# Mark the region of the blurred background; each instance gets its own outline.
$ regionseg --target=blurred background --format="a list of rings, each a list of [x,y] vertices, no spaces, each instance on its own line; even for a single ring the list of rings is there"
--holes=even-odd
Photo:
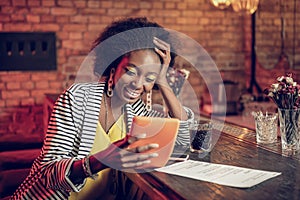
[[[224,80],[229,80],[235,83],[234,95],[239,97],[241,93],[248,93],[258,95],[257,86],[262,90],[272,83],[287,70],[295,73],[295,80],[300,79],[300,13],[296,0],[259,0],[254,16],[247,12],[234,10],[234,5],[224,6],[221,0],[213,2],[209,0],[168,0],[158,1],[142,0],[138,1],[124,0],[117,1],[91,0],[1,0],[0,5],[0,32],[5,35],[0,34],[0,38],[10,38],[3,41],[20,42],[31,36],[13,35],[12,32],[30,33],[54,33],[55,45],[51,45],[51,34],[48,40],[43,36],[32,36],[31,40],[48,42],[48,44],[41,43],[42,49],[54,48],[49,61],[41,56],[40,60],[30,60],[27,56],[27,66],[18,68],[12,63],[4,63],[6,52],[1,51],[0,70],[0,136],[8,134],[18,135],[23,134],[40,136],[43,131],[43,104],[46,93],[59,93],[73,83],[78,68],[85,57],[88,53],[94,39],[102,32],[103,28],[113,20],[125,17],[145,16],[159,23],[167,28],[175,30],[187,35],[196,41],[205,49],[215,62]],[[195,88],[196,93],[202,96],[205,103],[210,101],[210,97],[205,95],[206,91],[205,84],[199,76],[193,76],[192,72],[189,77],[189,81]],[[251,75],[253,35],[255,36],[256,66],[254,76]],[[193,66],[183,60],[177,64],[193,72]],[[282,52],[288,58],[289,67],[280,63]],[[20,44],[17,51],[22,51]],[[255,21],[253,34],[253,17]],[[33,45],[32,50],[39,47]],[[21,63],[26,63],[26,57]],[[17,61],[18,56],[12,60]]]

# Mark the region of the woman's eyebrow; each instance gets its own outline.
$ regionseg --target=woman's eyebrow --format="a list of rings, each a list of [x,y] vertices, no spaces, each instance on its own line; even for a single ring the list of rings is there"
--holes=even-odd
[[[127,63],[125,66],[125,67],[129,66],[137,68],[139,66],[135,66],[137,65],[131,63]]]

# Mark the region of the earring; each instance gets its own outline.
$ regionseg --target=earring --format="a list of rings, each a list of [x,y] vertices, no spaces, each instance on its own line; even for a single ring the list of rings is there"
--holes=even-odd
[[[113,69],[112,67],[110,74],[110,76],[108,82],[107,91],[107,95],[108,97],[112,97],[113,95],[113,88],[112,90],[113,84],[113,78],[115,71],[114,67]]]
[[[152,90],[151,90],[147,93],[146,100],[146,110],[149,111],[152,109]]]

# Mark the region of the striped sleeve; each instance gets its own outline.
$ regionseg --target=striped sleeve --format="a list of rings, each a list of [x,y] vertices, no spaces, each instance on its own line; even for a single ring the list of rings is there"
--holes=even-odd
[[[66,91],[60,96],[56,102],[49,122],[48,129],[41,155],[40,160],[42,176],[45,180],[46,189],[47,188],[58,190],[75,191],[80,190],[81,186],[79,185],[75,186],[69,179],[67,175],[69,174],[72,165],[74,161],[74,155],[76,155],[76,151],[79,147],[75,145],[79,145],[77,133],[78,133],[79,127],[75,122],[77,119],[79,122],[80,114],[79,105],[76,105],[77,102],[75,101],[74,97],[70,91]],[[69,90],[73,90],[76,88],[72,88]]]
[[[18,188],[11,199],[67,199],[70,191],[79,192],[84,185],[86,180],[79,184],[73,184],[69,177],[72,165],[75,160],[80,159],[89,154],[93,141],[100,108],[100,97],[103,92],[104,85],[82,83],[84,84],[75,84],[58,97],[55,103],[53,111],[50,118],[46,136],[44,142],[40,156],[35,161],[28,176]]]
[[[37,164],[37,168],[41,173],[41,177],[44,181],[46,188],[55,190],[78,191],[83,187],[84,184],[74,185],[67,176],[70,174],[71,167],[75,159],[74,158],[78,153],[80,142],[80,126],[82,119],[82,105],[81,107],[82,100],[75,98],[73,94],[79,87],[75,85],[66,91],[57,99],[49,122],[48,129],[42,150],[42,153]]]
[[[184,121],[180,121],[179,129],[177,137],[175,143],[177,145],[181,145],[185,146],[189,145],[189,137],[190,139],[189,130],[189,126],[192,120],[193,122],[194,118],[194,114],[192,110],[186,107],[183,107],[187,114],[188,118],[188,120]]]

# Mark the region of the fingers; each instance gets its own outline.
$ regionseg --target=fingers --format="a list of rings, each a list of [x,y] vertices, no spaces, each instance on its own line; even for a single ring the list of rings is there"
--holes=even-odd
[[[170,44],[169,44],[162,40],[156,37],[154,37],[153,40],[154,44],[156,45],[161,49],[166,51],[170,51]]]
[[[150,158],[158,157],[158,153],[145,153],[146,151],[160,147],[159,146],[159,145],[155,143],[151,143],[151,144],[136,147],[131,149],[127,149],[127,153],[124,152],[121,157],[122,167],[126,168],[135,167],[141,166],[145,164],[149,164],[151,162]]]
[[[127,135],[126,138],[119,140],[113,143],[117,147],[122,148],[127,145],[130,144],[131,144],[139,140],[140,139],[146,138],[146,133],[142,133],[135,136],[131,136]],[[134,153],[138,153],[146,151],[154,148],[158,148],[159,146],[159,145],[155,143],[151,143],[143,146],[139,146],[131,149],[127,148],[127,151],[134,152]]]
[[[140,134],[139,134],[135,136],[129,136],[128,141],[129,144],[131,144],[138,140],[139,139],[146,138],[146,133],[142,133]]]
[[[148,154],[127,154],[126,156],[122,156],[121,160],[123,163],[130,162],[139,162],[149,160],[151,158],[153,158],[158,157],[158,153],[150,153]]]
[[[147,153],[148,150],[154,149],[159,147],[160,146],[156,143],[151,143],[146,145],[130,148],[123,149],[123,147],[125,147],[139,140],[146,137],[146,133],[142,133],[135,136],[126,135],[128,136],[122,140],[117,141],[103,152],[99,152],[99,159],[103,160],[110,165],[115,166],[119,169],[126,168],[130,168],[139,167],[143,165],[148,164],[151,162],[150,158],[158,157],[158,153]]]
[[[123,148],[127,146],[128,144],[132,144],[133,143],[139,139],[147,137],[146,136],[146,134],[144,133],[140,134],[139,134],[135,136],[126,135],[126,137],[117,141],[113,143],[116,147]]]
[[[151,143],[143,146],[139,146],[132,148],[127,148],[127,151],[133,153],[142,153],[152,149],[158,148],[160,146],[156,143]]]
[[[155,47],[155,51],[163,58],[166,59],[170,57],[170,44],[167,43],[161,40],[156,37],[154,37],[153,40],[154,44],[158,47]]]
[[[129,156],[123,156],[125,157],[121,158],[122,162],[123,162],[122,167],[127,168],[133,167],[137,167],[142,166],[142,165],[151,163],[150,157],[151,158],[158,157],[158,154],[156,153],[153,153],[149,154],[137,154]]]
[[[151,149],[154,149],[159,147],[159,145],[155,143],[151,143],[153,144],[150,144],[143,146],[136,147],[135,150],[136,153],[141,153],[147,151]]]
[[[151,161],[150,160],[146,160],[146,161],[133,162],[129,163],[123,163],[122,167],[126,168],[130,168],[142,166],[142,165],[151,163]]]

